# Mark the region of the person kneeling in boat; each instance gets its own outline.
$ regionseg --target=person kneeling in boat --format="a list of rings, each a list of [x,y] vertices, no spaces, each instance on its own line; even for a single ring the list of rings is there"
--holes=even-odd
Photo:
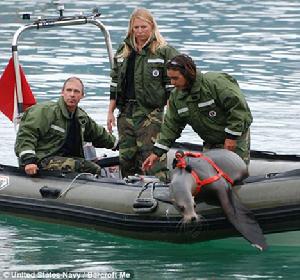
[[[252,122],[252,116],[248,105],[242,93],[236,80],[226,73],[219,73],[209,72],[204,74],[196,70],[196,66],[191,57],[181,54],[173,58],[166,64],[167,70],[167,74],[175,88],[171,93],[166,113],[161,130],[154,145],[153,152],[144,162],[142,168],[145,170],[151,169],[154,162],[161,156],[166,153],[175,141],[180,135],[185,126],[189,124],[198,135],[204,140],[203,151],[215,148],[224,148],[237,153],[248,165],[250,160],[250,131],[249,127]]]
[[[64,83],[59,100],[56,102],[46,102],[37,104],[29,108],[22,117],[17,135],[15,146],[15,152],[19,160],[20,167],[24,168],[25,172],[29,175],[33,175],[37,173],[39,169],[48,170],[61,170],[67,172],[84,172],[96,174],[100,174],[101,170],[99,166],[95,163],[84,159],[83,142],[91,142],[95,147],[113,149],[117,146],[116,138],[105,130],[105,128],[99,125],[87,115],[87,113],[78,106],[79,101],[84,97],[84,86],[81,80],[76,77],[70,77]]]

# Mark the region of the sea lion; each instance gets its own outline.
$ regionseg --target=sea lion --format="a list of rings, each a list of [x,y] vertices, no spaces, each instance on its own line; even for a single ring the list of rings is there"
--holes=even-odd
[[[201,157],[189,156],[181,151],[176,153],[176,158],[174,161],[174,170],[170,186],[170,195],[173,202],[177,209],[182,213],[184,223],[198,221],[199,217],[195,211],[196,203],[202,200],[208,203],[216,203],[220,205],[224,212],[227,218],[232,224],[243,236],[247,240],[254,246],[261,250],[267,249],[267,245],[261,229],[250,210],[242,204],[232,188],[233,185],[247,177],[248,175],[247,167],[243,160],[235,153],[225,149],[211,150],[199,155]],[[199,190],[199,186],[203,183],[205,184]]]

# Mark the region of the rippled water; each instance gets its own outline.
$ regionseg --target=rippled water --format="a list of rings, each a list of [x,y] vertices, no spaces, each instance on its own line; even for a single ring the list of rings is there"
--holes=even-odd
[[[24,271],[36,274],[48,271],[62,273],[66,271],[83,273],[88,271],[93,273],[120,271],[127,271],[134,274],[134,279],[242,279],[295,279],[299,271],[300,244],[299,239],[291,245],[287,239],[296,238],[300,235],[290,234],[285,241],[281,238],[281,245],[274,246],[264,253],[259,253],[252,248],[242,240],[237,238],[224,241],[213,241],[190,245],[178,245],[155,242],[148,242],[115,237],[110,235],[65,226],[34,222],[29,220],[1,215],[0,224],[1,228],[0,235],[0,245],[2,249],[0,256],[0,271]]]
[[[299,154],[300,124],[300,66],[300,0],[288,1],[229,0],[189,1],[134,1],[130,0],[78,1],[63,1],[65,5],[65,15],[91,12],[92,8],[98,7],[102,14],[101,18],[110,31],[114,50],[122,40],[126,31],[129,15],[135,7],[141,5],[150,9],[157,19],[161,31],[168,41],[179,50],[192,55],[201,71],[226,71],[237,78],[246,96],[254,117],[252,128],[252,149]],[[22,270],[30,269],[43,271],[48,269],[63,270],[69,269],[76,270],[95,269],[108,271],[113,270],[134,269],[137,279],[243,279],[257,278],[278,279],[292,279],[298,272],[299,247],[284,246],[276,247],[265,253],[259,254],[244,244],[243,240],[237,239],[185,246],[161,245],[161,243],[132,241],[103,234],[59,226],[35,223],[5,216],[0,219],[0,242],[1,246],[0,269],[10,268]],[[56,98],[65,78],[71,75],[79,75],[83,80],[87,89],[87,94],[81,106],[100,123],[105,124],[108,103],[109,65],[104,46],[102,34],[94,26],[86,25],[72,28],[51,29],[27,32],[21,39],[19,49],[21,63],[38,101]],[[20,19],[18,13],[22,11],[32,11],[35,18],[40,15],[49,16],[56,14],[53,1],[45,0],[35,1],[31,0],[23,1],[11,0],[0,3],[0,73],[4,69],[11,55],[11,42],[14,32],[25,22]],[[15,136],[14,128],[1,113],[0,118],[0,163],[17,164],[13,151]],[[200,142],[188,127],[181,136],[182,141]]]

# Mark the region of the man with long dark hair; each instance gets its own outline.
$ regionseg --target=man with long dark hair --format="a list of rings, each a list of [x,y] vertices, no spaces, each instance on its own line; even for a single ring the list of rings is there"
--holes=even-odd
[[[193,129],[204,141],[204,150],[215,148],[223,148],[236,152],[248,165],[250,158],[250,132],[249,128],[252,121],[252,116],[248,105],[242,93],[236,80],[231,76],[225,73],[209,72],[204,74],[196,70],[196,66],[191,57],[181,54],[170,60],[167,64],[167,74],[175,88],[172,92],[169,100],[169,104],[160,133],[153,149],[153,153],[143,162],[143,170],[151,169],[154,162],[161,156],[166,153],[175,141],[180,135],[185,126],[189,124]]]

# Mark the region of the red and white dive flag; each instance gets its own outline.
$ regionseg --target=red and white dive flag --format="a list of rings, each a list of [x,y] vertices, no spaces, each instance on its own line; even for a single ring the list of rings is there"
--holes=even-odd
[[[13,122],[18,113],[17,110],[16,86],[16,81],[14,67],[13,58],[11,58],[0,79],[0,111],[5,115]],[[22,90],[23,98],[23,112],[29,107],[35,104],[36,102],[21,66],[20,67],[20,73]]]

